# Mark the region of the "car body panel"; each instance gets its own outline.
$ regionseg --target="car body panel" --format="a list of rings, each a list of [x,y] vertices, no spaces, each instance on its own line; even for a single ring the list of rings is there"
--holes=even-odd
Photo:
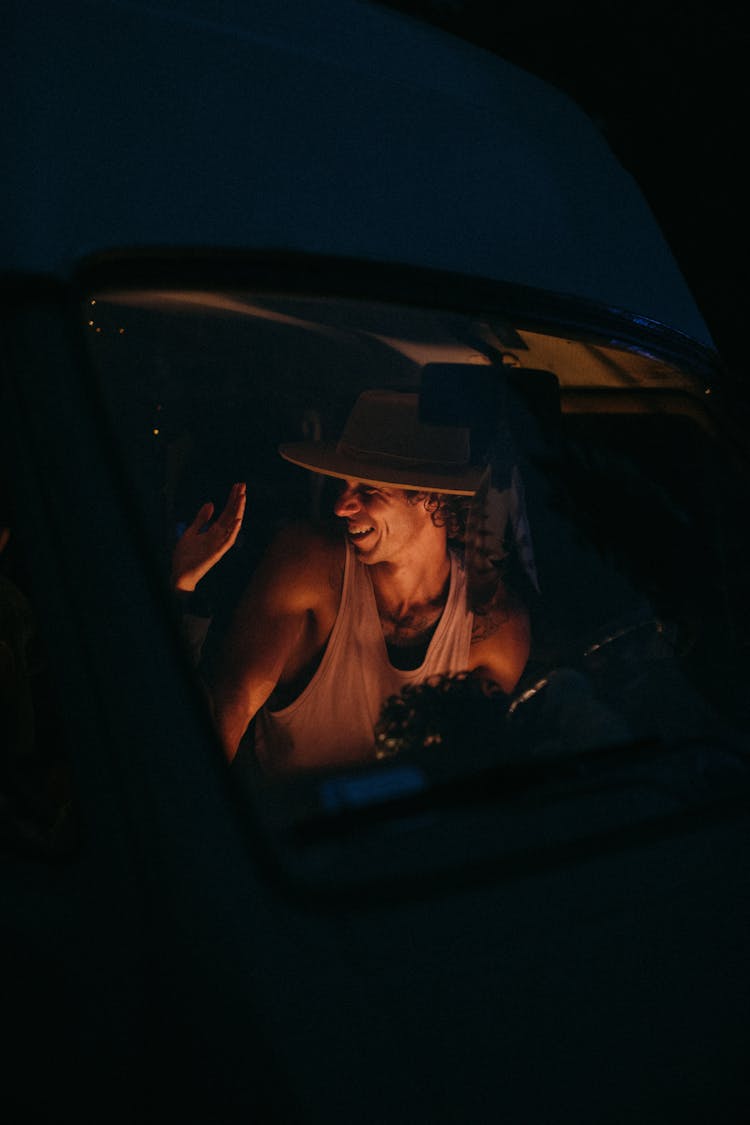
[[[117,365],[96,361],[84,302],[100,294],[151,314],[160,300],[250,322],[253,296],[264,300],[262,330],[285,317],[307,342],[334,336],[412,372],[428,361],[462,362],[477,370],[499,355],[558,375],[567,413],[596,417],[607,395],[633,420],[669,413],[676,397],[710,434],[722,433],[721,364],[701,316],[643,199],[590,120],[557,91],[498,59],[371,4],[85,1],[60,6],[32,1],[12,5],[9,73],[17,96],[5,122],[13,159],[3,185],[2,470],[10,475],[40,620],[57,674],[57,736],[71,758],[81,834],[70,849],[43,857],[2,852],[3,964],[8,982],[5,1101],[20,1120],[70,1112],[89,1118],[326,1123],[551,1121],[583,1125],[746,1120],[748,841],[746,766],[696,737],[681,762],[630,762],[570,779],[539,770],[530,778],[483,772],[441,788],[398,772],[388,792],[341,776],[300,781],[300,806],[326,814],[299,820],[293,793],[265,802],[241,791],[226,766],[180,639],[163,572],[119,442],[118,417],[101,388]],[[512,341],[451,340],[391,328],[389,301],[401,313],[511,310],[521,326]],[[132,386],[161,357],[135,341]],[[302,303],[320,300],[320,315],[302,324]],[[346,320],[347,300],[368,310]]]
[[[63,7],[37,0],[12,6],[6,67],[16,109],[6,120],[9,165],[3,188],[7,222],[1,269],[65,277],[80,260],[106,251],[146,247],[276,249],[423,266],[569,294],[650,319],[710,345],[704,321],[638,188],[613,155],[591,120],[561,92],[502,60],[373,4],[337,1],[316,7],[303,3],[141,3],[92,0]]]

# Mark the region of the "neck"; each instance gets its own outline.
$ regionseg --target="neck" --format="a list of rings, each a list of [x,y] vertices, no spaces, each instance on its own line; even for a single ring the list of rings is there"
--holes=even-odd
[[[377,574],[371,573],[374,594],[382,630],[391,663],[402,670],[409,670],[420,666],[424,660],[431,639],[443,614],[450,587],[451,559],[446,555],[440,567],[423,576],[424,581],[420,584],[403,580],[394,591],[389,585],[384,586],[377,584]]]
[[[388,617],[395,621],[407,617],[417,608],[432,607],[441,611],[447,597],[451,568],[450,555],[446,550],[431,557],[423,557],[418,563],[402,564],[391,562],[377,563],[369,569],[377,605],[382,617]]]

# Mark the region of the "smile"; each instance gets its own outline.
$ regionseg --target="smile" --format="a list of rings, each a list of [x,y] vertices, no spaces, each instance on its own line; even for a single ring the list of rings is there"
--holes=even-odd
[[[374,527],[369,527],[365,528],[355,529],[349,528],[347,529],[349,537],[354,540],[360,540],[362,539],[374,531]]]

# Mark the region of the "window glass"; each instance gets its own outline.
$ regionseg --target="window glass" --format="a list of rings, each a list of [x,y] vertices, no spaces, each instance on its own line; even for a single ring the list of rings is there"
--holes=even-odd
[[[556,761],[622,747],[744,746],[747,599],[737,560],[738,516],[747,506],[747,471],[701,378],[645,341],[642,346],[502,318],[361,301],[215,290],[130,289],[92,293],[82,309],[92,363],[167,581],[174,579],[176,551],[192,533],[198,548],[217,536],[225,504],[229,547],[191,590],[174,591],[196,671],[221,715],[247,692],[228,753],[249,764],[257,783],[316,772],[427,758],[454,777],[498,761]],[[348,633],[339,652],[347,551],[366,584],[348,612],[381,628],[372,650]],[[371,652],[402,674],[378,703],[361,700],[349,671],[356,666],[369,682]],[[356,423],[356,404],[373,389],[416,402],[417,421],[378,419],[375,399],[364,397],[370,414]],[[444,637],[454,589],[470,619],[469,657],[427,661],[460,630],[457,616]],[[407,543],[422,543],[422,511],[443,529],[451,571],[434,564],[431,544],[416,558]],[[245,515],[236,538],[230,531],[241,511],[237,483],[246,486]],[[268,712],[291,720],[280,728],[264,726]],[[332,445],[332,461],[303,451]],[[393,507],[404,486],[415,505]],[[434,436],[434,450],[420,447],[425,431]],[[368,750],[355,743],[369,725]],[[233,659],[252,671],[235,674]]]

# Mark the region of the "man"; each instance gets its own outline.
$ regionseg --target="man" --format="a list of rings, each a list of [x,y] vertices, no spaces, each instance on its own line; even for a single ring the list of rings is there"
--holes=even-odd
[[[270,774],[364,762],[375,756],[375,727],[384,701],[406,686],[439,674],[473,673],[511,693],[529,657],[529,632],[526,612],[500,589],[480,617],[469,610],[466,593],[467,577],[461,558],[448,545],[449,526],[480,486],[484,470],[469,463],[468,431],[458,427],[427,425],[420,420],[417,394],[370,390],[360,395],[337,445],[308,441],[280,447],[281,456],[297,465],[342,481],[334,510],[342,525],[337,535],[300,524],[283,530],[266,553],[237,609],[213,692],[214,718],[228,758],[232,760],[251,723],[255,720],[255,750],[262,768]],[[245,492],[233,494],[214,534],[217,545],[234,540]],[[202,547],[194,534],[185,549]]]

